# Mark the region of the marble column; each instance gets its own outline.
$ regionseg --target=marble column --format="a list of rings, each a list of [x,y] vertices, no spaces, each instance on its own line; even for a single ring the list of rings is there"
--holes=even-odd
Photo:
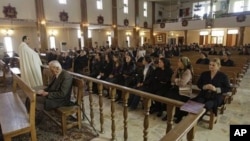
[[[35,0],[36,13],[37,19],[37,33],[38,39],[40,43],[41,47],[41,51],[46,51],[48,48],[47,34],[46,25],[46,18],[44,13],[44,9],[43,0]]]
[[[188,31],[186,30],[184,30],[184,44],[187,45],[187,35]]]
[[[237,46],[243,45],[244,41],[244,37],[245,27],[240,27],[239,30],[238,38],[237,42]]]
[[[134,40],[133,47],[135,47],[139,46],[139,40],[140,42],[139,33],[140,28],[139,25],[139,0],[134,0],[135,4],[135,26],[133,30],[133,38]]]
[[[153,27],[155,23],[155,2],[152,2],[152,25],[150,31],[150,37],[151,41],[150,39],[152,45],[156,44],[155,43],[154,32],[154,27]]]
[[[112,8],[113,6],[112,11],[112,27],[114,35],[112,41],[112,46],[117,47],[118,47],[118,35],[117,20],[117,0],[112,0]]]
[[[90,44],[88,38],[88,24],[87,9],[87,0],[80,0],[81,12],[81,21],[80,28],[83,35],[84,45],[84,47],[90,47]]]

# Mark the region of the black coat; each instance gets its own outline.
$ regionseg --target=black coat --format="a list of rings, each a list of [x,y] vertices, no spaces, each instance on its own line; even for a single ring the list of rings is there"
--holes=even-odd
[[[48,87],[43,90],[49,93],[48,94],[47,96],[46,96],[44,108],[47,110],[53,109],[56,108],[63,106],[67,106],[71,104],[70,101],[72,87],[72,83],[73,79],[71,75],[67,72],[63,70],[59,75],[58,78],[54,79],[48,86]]]

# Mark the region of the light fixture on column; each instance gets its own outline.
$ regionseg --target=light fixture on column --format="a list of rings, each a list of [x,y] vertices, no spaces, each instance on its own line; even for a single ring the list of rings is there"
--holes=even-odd
[[[87,23],[82,23],[83,28],[84,27],[88,27],[90,25]]]
[[[50,30],[49,33],[50,36],[56,36],[58,33],[58,31],[56,30]]]
[[[145,32],[140,32],[140,36],[144,36],[145,34]]]
[[[1,30],[2,33],[7,36],[11,36],[14,32],[14,30],[12,29],[5,29]]]
[[[46,20],[41,20],[41,24],[44,25],[46,24]]]
[[[109,32],[106,32],[107,37],[108,36],[111,36],[111,32],[107,31]]]
[[[127,36],[131,36],[131,31],[130,33],[129,31],[125,33]]]
[[[115,23],[114,25],[112,25],[113,28],[117,28],[116,27]]]

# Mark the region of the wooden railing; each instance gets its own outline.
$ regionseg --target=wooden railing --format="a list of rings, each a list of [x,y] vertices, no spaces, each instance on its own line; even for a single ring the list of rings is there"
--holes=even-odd
[[[144,113],[143,130],[143,140],[146,141],[148,140],[149,125],[150,121],[149,118],[150,114],[149,113],[152,100],[156,101],[161,102],[167,105],[167,122],[166,135],[160,140],[164,141],[167,138],[172,138],[178,140],[182,138],[186,133],[188,141],[190,141],[194,139],[195,130],[194,129],[199,118],[204,112],[204,110],[200,112],[200,113],[196,115],[192,114],[188,114],[182,121],[173,128],[173,122],[175,110],[176,107],[180,107],[184,103],[179,101],[159,96],[149,93],[134,89],[119,85],[100,80],[79,74],[78,73],[68,72],[74,76],[83,79],[88,86],[89,97],[89,101],[90,121],[91,126],[95,126],[94,122],[93,98],[93,92],[92,88],[94,83],[96,83],[98,87],[99,102],[100,130],[101,133],[104,132],[104,124],[103,101],[103,87],[107,88],[111,90],[111,101],[110,99],[111,105],[111,140],[116,140],[116,134],[115,113],[116,111],[115,106],[115,102],[116,90],[122,91],[123,99],[123,119],[124,127],[123,125],[124,133],[123,137],[125,141],[128,140],[128,100],[129,94],[133,94],[139,96],[143,98]],[[82,105],[82,109],[84,113],[86,105]],[[178,130],[178,136],[174,130]],[[184,130],[179,130],[180,127]],[[47,67],[46,65],[42,67]]]

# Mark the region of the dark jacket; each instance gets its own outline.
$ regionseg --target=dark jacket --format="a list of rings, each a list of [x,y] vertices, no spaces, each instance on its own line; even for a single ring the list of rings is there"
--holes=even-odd
[[[46,110],[48,110],[64,106],[68,106],[71,104],[70,101],[72,86],[72,82],[73,78],[72,77],[67,71],[63,70],[59,75],[58,78],[52,80],[52,81],[47,88],[44,89],[48,94],[45,100],[45,102],[44,106]]]
[[[225,62],[222,58],[221,62],[221,66],[234,66],[234,62],[233,61],[229,59],[226,61]]]
[[[205,59],[199,58],[196,62],[196,64],[209,64],[209,62],[210,62],[208,58],[203,58]]]

